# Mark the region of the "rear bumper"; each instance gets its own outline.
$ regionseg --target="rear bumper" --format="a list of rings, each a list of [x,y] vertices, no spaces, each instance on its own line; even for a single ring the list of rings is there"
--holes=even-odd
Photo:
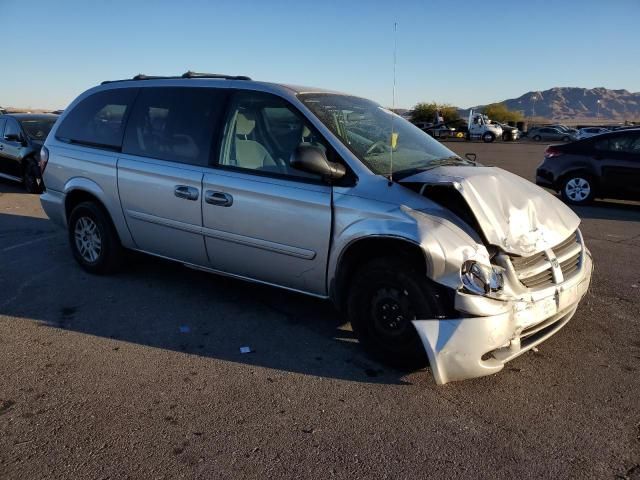
[[[457,292],[455,302],[456,310],[468,316],[452,319],[415,320],[413,323],[421,339],[428,356],[433,374],[437,384],[489,375],[500,371],[507,362],[531,349],[557,332],[572,318],[580,301],[589,288],[593,265],[590,254],[586,254],[580,274],[565,283],[555,286],[552,292],[546,292],[543,296],[523,298],[511,301],[503,301]]]
[[[58,225],[66,228],[65,197],[64,193],[49,189],[47,189],[40,197],[42,207],[49,219]]]
[[[539,186],[557,190],[557,186],[554,173],[546,169],[541,167],[537,169],[536,174],[536,181],[535,183]]]

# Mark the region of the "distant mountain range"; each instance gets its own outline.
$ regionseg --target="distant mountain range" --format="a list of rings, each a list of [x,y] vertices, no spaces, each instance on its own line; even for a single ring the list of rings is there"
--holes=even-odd
[[[520,111],[527,117],[541,117],[552,120],[584,120],[588,119],[613,120],[621,121],[626,120],[640,120],[640,92],[633,93],[623,89],[617,90],[597,88],[556,87],[545,91],[530,91],[515,99],[509,99],[502,102],[511,110]]]

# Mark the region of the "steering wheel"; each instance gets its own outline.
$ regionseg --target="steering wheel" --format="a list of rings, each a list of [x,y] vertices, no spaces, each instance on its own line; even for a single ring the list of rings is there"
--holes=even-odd
[[[366,150],[365,155],[369,155],[373,153],[375,150],[380,149],[381,151],[385,151],[388,150],[386,141],[382,140],[379,140],[370,145],[368,149]]]

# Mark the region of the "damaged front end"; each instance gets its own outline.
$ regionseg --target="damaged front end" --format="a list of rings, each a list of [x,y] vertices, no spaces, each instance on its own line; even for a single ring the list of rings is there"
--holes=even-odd
[[[447,208],[476,233],[482,244],[475,253],[461,257],[459,253],[453,254],[459,264],[457,279],[450,268],[430,270],[431,279],[455,290],[454,307],[458,318],[413,320],[413,324],[421,339],[430,361],[435,380],[439,384],[487,375],[500,371],[506,362],[531,349],[558,331],[572,318],[579,302],[588,290],[593,267],[591,256],[578,229],[579,219],[573,212],[551,195],[517,176],[496,168],[480,167],[444,167],[421,173],[403,180],[403,184]],[[424,251],[432,251],[429,245],[423,245]],[[442,250],[443,242],[437,246]]]

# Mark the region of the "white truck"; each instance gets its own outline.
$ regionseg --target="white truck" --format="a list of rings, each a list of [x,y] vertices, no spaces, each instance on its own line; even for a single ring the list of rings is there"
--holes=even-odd
[[[491,122],[489,118],[486,115],[470,110],[468,120],[468,134],[467,139],[472,140],[477,140],[482,139],[484,142],[489,143],[497,139],[501,139],[503,135],[503,128],[497,124]]]

